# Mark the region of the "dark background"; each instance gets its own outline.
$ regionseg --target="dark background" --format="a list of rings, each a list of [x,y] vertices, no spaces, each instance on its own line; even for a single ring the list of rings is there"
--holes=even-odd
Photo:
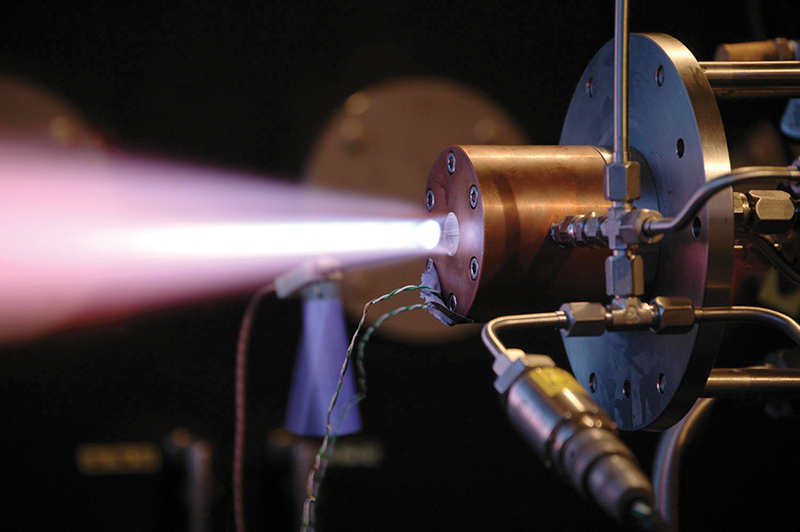
[[[60,92],[121,149],[296,178],[325,119],[353,92],[386,78],[414,74],[449,78],[480,90],[515,116],[535,144],[556,144],[575,82],[594,53],[613,36],[613,2],[318,2],[170,3],[145,7],[133,2],[69,8],[64,2],[35,1],[6,6],[0,22],[0,72],[22,76]],[[152,530],[163,524],[162,483],[156,476],[81,477],[75,467],[75,449],[82,442],[158,441],[180,426],[211,442],[214,453],[214,530],[231,530],[230,467],[233,432],[234,349],[246,296],[146,316],[94,330],[75,331],[0,351],[0,523],[11,530],[42,530],[78,526],[84,530]],[[435,348],[398,345],[378,338],[370,348],[370,395],[363,407],[365,431],[386,446],[386,460],[379,470],[331,473],[320,512],[326,530],[529,529],[614,529],[608,519],[545,471],[508,425],[492,388],[491,361],[477,338]],[[797,465],[794,423],[765,419],[758,404],[733,408],[712,425],[694,451],[683,505],[688,530],[773,526],[794,515],[792,503],[800,491],[790,472]],[[282,424],[299,326],[299,304],[266,300],[257,316],[250,353],[247,512],[251,531],[273,529],[264,451],[267,435]],[[797,37],[798,7],[795,1],[758,2],[741,0],[723,3],[690,1],[632,2],[631,29],[669,33],[683,41],[701,61],[711,59],[716,44],[779,36]],[[630,434],[625,436],[649,469],[657,434]],[[747,124],[748,111],[736,109],[731,124]]]

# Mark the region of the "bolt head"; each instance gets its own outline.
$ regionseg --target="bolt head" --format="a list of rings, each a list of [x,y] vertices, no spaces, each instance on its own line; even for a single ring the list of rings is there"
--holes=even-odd
[[[476,280],[478,276],[479,270],[479,263],[476,257],[472,257],[470,261],[469,270],[471,279]]]
[[[478,191],[477,186],[473,185],[470,187],[469,196],[469,200],[471,208],[475,209],[477,207],[478,201]]]
[[[450,175],[454,174],[456,167],[456,157],[453,151],[448,152],[447,161],[447,170]]]
[[[449,296],[448,305],[449,309],[454,312],[456,312],[457,306],[457,299],[455,295],[455,294],[450,293],[452,294]]]

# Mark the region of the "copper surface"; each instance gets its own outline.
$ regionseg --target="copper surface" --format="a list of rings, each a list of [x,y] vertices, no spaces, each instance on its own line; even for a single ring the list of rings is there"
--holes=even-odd
[[[457,252],[451,257],[444,254],[434,257],[446,301],[455,293],[457,312],[481,320],[509,313],[554,310],[563,302],[579,300],[597,301],[605,298],[603,262],[609,250],[563,249],[549,238],[550,225],[566,215],[607,211],[608,203],[603,199],[602,175],[605,158],[599,149],[588,146],[453,146],[442,151],[433,166],[426,187],[434,192],[435,202],[431,214],[439,219],[453,211],[459,219],[460,240]],[[479,259],[478,279],[472,280],[469,269],[472,257]],[[479,197],[475,208],[470,207],[469,192],[472,185],[478,187]],[[453,175],[448,172],[447,161],[450,152],[454,152],[456,163]]]

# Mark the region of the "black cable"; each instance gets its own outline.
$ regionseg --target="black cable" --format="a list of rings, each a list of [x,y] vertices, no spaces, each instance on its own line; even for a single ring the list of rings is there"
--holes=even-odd
[[[775,249],[771,242],[761,236],[748,233],[737,233],[735,238],[743,239],[750,243],[784,276],[795,285],[800,285],[800,273],[795,270],[788,262],[785,257],[781,256]]]

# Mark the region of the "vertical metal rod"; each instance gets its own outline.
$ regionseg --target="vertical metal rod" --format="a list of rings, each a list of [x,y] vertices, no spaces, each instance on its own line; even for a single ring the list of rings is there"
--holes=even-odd
[[[626,163],[630,161],[628,126],[629,39],[628,16],[628,0],[616,0],[614,50],[614,127],[613,162]]]

